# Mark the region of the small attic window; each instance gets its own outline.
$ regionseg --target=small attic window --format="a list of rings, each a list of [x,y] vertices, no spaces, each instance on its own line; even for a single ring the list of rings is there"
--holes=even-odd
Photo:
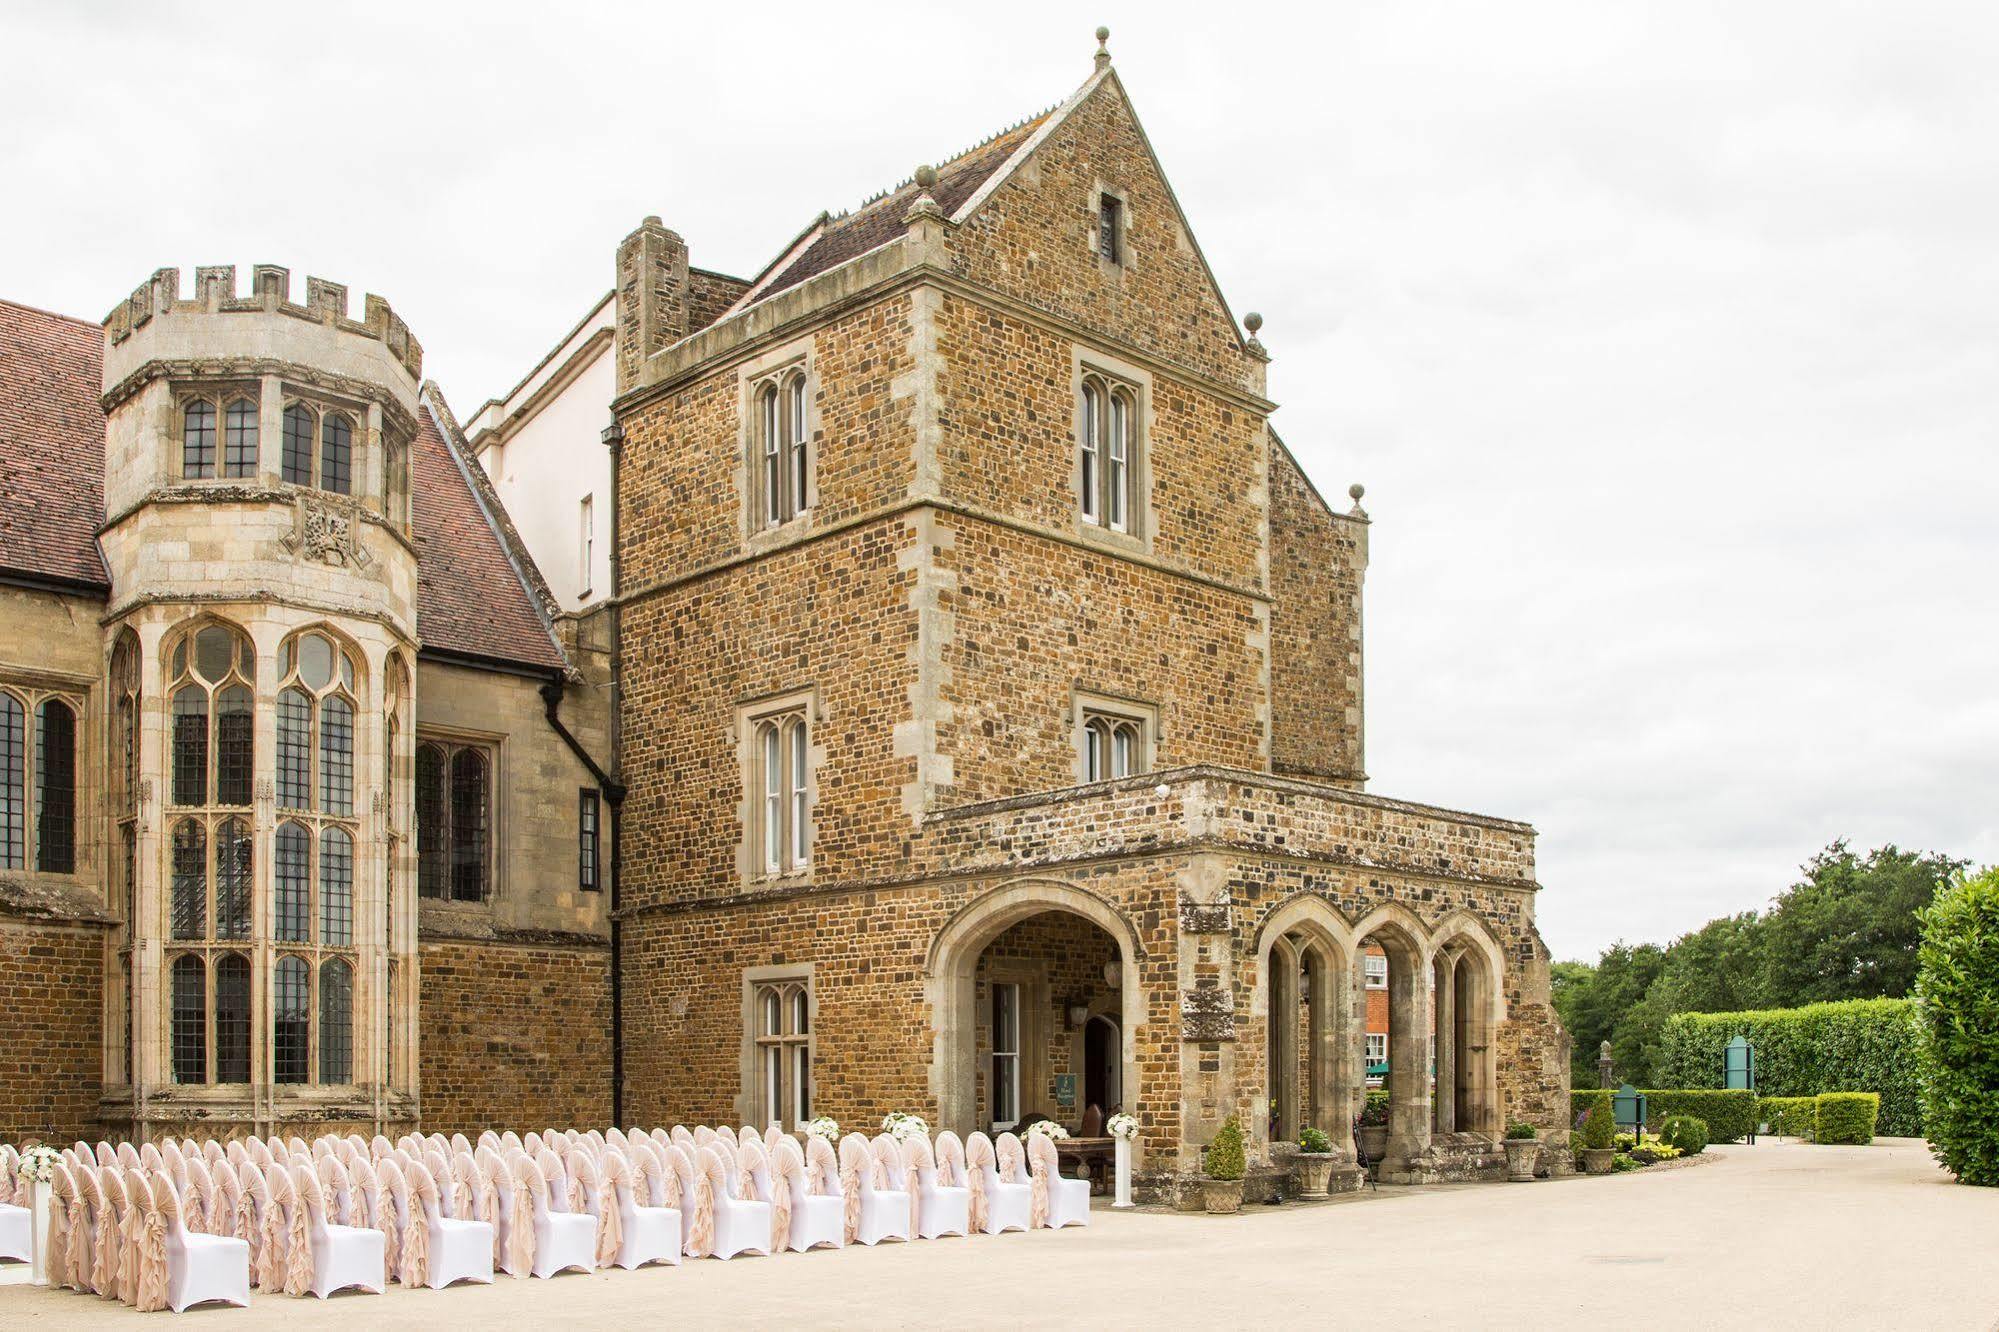
[[[1113,264],[1121,263],[1123,259],[1123,243],[1122,226],[1123,202],[1109,193],[1100,193],[1097,247],[1100,259]]]

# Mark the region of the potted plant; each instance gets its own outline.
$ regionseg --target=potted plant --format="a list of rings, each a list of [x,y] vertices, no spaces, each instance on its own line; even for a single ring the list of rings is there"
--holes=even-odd
[[[1532,1182],[1541,1152],[1541,1144],[1536,1127],[1527,1123],[1515,1122],[1507,1126],[1504,1142],[1509,1180],[1513,1182]]]
[[[1332,1144],[1327,1134],[1314,1127],[1306,1127],[1299,1133],[1298,1151],[1292,1163],[1294,1185],[1300,1198],[1311,1200],[1326,1199],[1329,1195],[1329,1180],[1333,1163]]]
[[[1203,1185],[1205,1209],[1209,1214],[1234,1214],[1240,1211],[1246,1162],[1242,1130],[1236,1116],[1231,1115],[1222,1125],[1203,1153],[1204,1180]]]
[[[1582,1128],[1583,1145],[1582,1160],[1585,1172],[1592,1175],[1609,1174],[1616,1154],[1614,1144],[1615,1127],[1610,1095],[1606,1092],[1598,1096],[1585,1116]]]
[[[1360,1148],[1369,1164],[1378,1164],[1385,1155],[1388,1136],[1390,1097],[1384,1092],[1369,1092],[1358,1120],[1358,1135]]]

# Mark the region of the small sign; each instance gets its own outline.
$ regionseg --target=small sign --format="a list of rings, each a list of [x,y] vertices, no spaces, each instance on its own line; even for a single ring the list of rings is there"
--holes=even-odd
[[[1055,1080],[1055,1089],[1057,1105],[1063,1107],[1073,1107],[1076,1102],[1076,1074],[1058,1074]]]

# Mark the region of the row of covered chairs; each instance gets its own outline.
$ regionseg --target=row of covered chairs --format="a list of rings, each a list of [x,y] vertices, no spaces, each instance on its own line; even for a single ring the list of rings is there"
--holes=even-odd
[[[848,1133],[837,1148],[814,1136],[801,1143],[774,1127],[764,1130],[666,1129],[464,1135],[339,1136],[73,1145],[55,1166],[49,1240],[50,1282],[151,1310],[215,1301],[247,1305],[250,1289],[323,1297],[348,1288],[381,1294],[391,1282],[440,1288],[460,1281],[491,1282],[497,1270],[519,1277],[816,1248],[1088,1223],[1088,1184],[1059,1176],[1054,1145],[1043,1137],[938,1134],[902,1140]],[[14,1212],[20,1212],[20,1257],[27,1257],[26,1195],[0,1209],[0,1257],[7,1257]]]

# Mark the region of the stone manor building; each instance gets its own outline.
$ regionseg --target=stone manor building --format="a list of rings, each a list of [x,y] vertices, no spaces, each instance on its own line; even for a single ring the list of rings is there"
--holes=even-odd
[[[459,426],[390,305],[314,278],[296,302],[284,269],[160,271],[96,325],[0,302],[0,1035],[0,1136],[157,1135],[329,1124],[376,1130],[835,1119],[861,1127],[898,1108],[962,1132],[1125,1109],[1138,1116],[1141,1188],[1176,1197],[1223,1118],[1240,1115],[1262,1166],[1314,1123],[1343,1148],[1371,1066],[1392,1095],[1386,1179],[1456,1178],[1496,1169],[1505,1122],[1566,1129],[1567,1041],[1550,1007],[1530,826],[1370,793],[1364,769],[1361,610],[1371,524],[1359,501],[1330,505],[1272,429],[1258,317],[1231,314],[1105,51],[1068,99],[843,214],[820,214],[753,277],[707,272],[658,217],[617,247],[614,286],[523,380]]]

